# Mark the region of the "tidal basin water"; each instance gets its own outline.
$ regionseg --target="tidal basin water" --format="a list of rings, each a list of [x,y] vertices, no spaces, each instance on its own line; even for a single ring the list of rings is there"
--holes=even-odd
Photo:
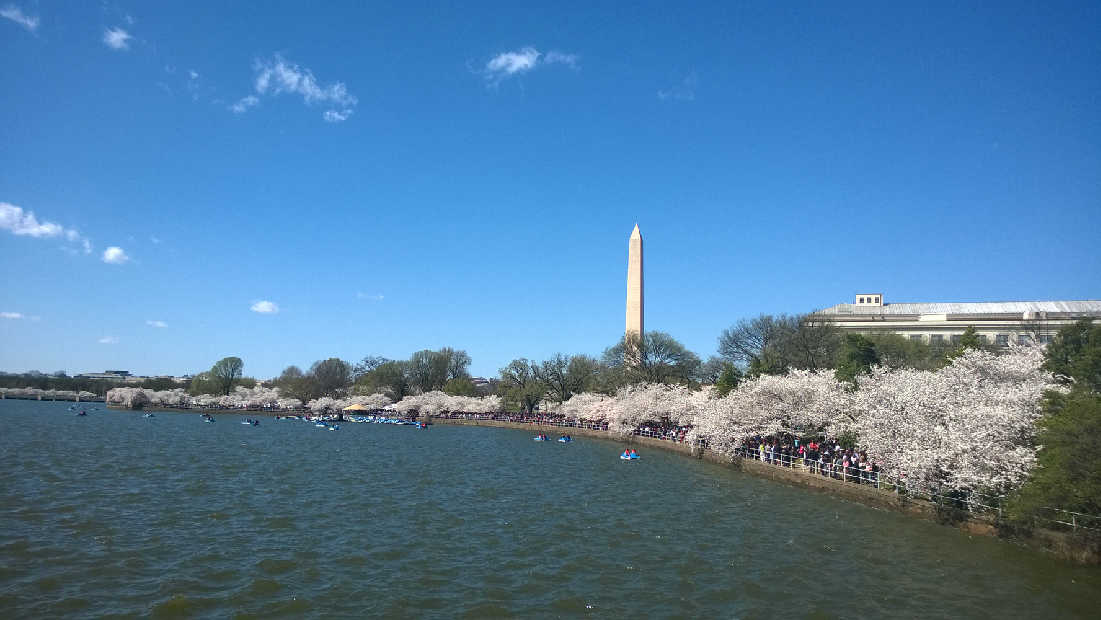
[[[264,418],[258,427],[240,425],[243,416],[219,415],[212,425],[195,414],[159,413],[150,420],[137,413],[98,410],[76,418],[65,403],[0,402],[0,617],[110,616],[291,617],[780,617],[1094,617],[1101,604],[1101,570],[1073,566],[1009,544],[760,479],[672,453],[643,448],[640,462],[621,462],[614,441],[534,442],[526,431],[438,425],[428,429],[350,423],[333,433],[307,423]]]

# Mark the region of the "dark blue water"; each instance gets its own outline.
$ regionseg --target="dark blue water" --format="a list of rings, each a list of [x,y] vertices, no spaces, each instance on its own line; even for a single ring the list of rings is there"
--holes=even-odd
[[[568,445],[533,442],[524,431],[439,425],[428,430],[352,423],[333,433],[303,422],[264,420],[259,427],[242,426],[240,416],[221,415],[213,425],[192,414],[161,413],[151,420],[134,413],[99,410],[78,419],[64,403],[0,402],[0,617],[103,616],[313,617],[358,616],[469,618],[547,616],[720,617],[1094,617],[1101,606],[1101,573],[997,541],[760,479],[671,453],[645,449],[639,462],[622,462],[614,442],[582,439]]]

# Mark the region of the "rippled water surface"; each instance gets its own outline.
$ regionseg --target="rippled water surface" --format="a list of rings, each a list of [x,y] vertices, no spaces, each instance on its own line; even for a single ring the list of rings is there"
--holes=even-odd
[[[640,462],[621,462],[614,442],[582,439],[570,444],[532,442],[526,431],[438,425],[425,432],[411,428],[351,423],[332,433],[303,422],[264,419],[260,427],[243,426],[241,416],[222,415],[211,425],[194,414],[161,413],[151,420],[129,412],[98,411],[76,418],[65,403],[0,402],[0,617],[96,616],[329,617],[335,616],[484,617],[536,616],[729,617],[1094,617],[1101,604],[1101,576],[1096,569],[1074,567],[1008,544],[760,479],[660,450],[644,450]]]

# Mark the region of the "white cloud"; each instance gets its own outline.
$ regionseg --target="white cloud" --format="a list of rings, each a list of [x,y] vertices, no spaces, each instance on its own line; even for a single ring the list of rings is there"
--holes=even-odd
[[[0,17],[8,19],[12,21],[33,33],[36,31],[40,23],[39,17],[27,15],[18,7],[13,4],[10,4],[0,9]]]
[[[56,223],[48,222],[39,222],[33,212],[29,211],[24,212],[22,208],[5,202],[0,202],[0,229],[7,230],[16,235],[23,235],[38,238],[56,237],[66,233],[64,228]]]
[[[657,91],[658,98],[662,100],[693,101],[695,98],[695,93],[698,80],[695,72],[691,72],[682,81],[668,89]]]
[[[250,95],[241,99],[229,107],[231,111],[237,114],[242,114],[252,107],[258,105],[259,100],[256,96]]]
[[[285,60],[277,54],[269,60],[257,60],[254,65],[255,76],[254,89],[257,94],[274,96],[286,93],[301,95],[306,105],[327,104],[334,107],[322,113],[322,118],[328,122],[340,122],[349,118],[358,103],[358,98],[348,92],[346,85],[340,81],[324,86],[320,85],[311,70]],[[259,102],[255,97],[246,97],[230,108],[235,112],[240,113]],[[252,102],[237,109],[250,98]]]
[[[341,111],[333,110],[328,110],[323,113],[323,118],[326,122],[335,123],[347,120],[354,111],[351,109],[345,109]]]
[[[129,41],[133,38],[126,30],[117,27],[105,29],[103,36],[103,43],[112,49],[119,51],[124,51],[129,49]]]
[[[504,52],[491,59],[486,66],[486,71],[491,74],[512,75],[529,71],[535,68],[541,53],[529,46],[516,51]]]
[[[189,78],[192,80],[195,80],[199,78],[199,73],[192,69],[188,71]]]
[[[357,292],[356,297],[359,299],[374,301],[381,301],[384,299],[384,295],[379,294],[375,295],[371,295],[363,292]]]
[[[103,262],[111,264],[123,264],[129,261],[130,257],[125,252],[122,248],[115,246],[110,246],[103,252],[102,259]]]
[[[167,323],[163,321],[159,320],[147,320],[146,323],[149,326],[157,328],[167,328]]]
[[[98,340],[98,343],[103,344],[117,344],[120,340],[114,336],[104,336]]]
[[[277,304],[273,302],[265,300],[261,300],[254,303],[250,308],[251,311],[263,314],[274,314],[279,312],[279,308]]]
[[[80,244],[86,254],[91,252],[91,243],[75,229],[67,229],[59,224],[47,221],[39,221],[33,211],[24,211],[21,207],[5,202],[0,202],[0,230],[6,230],[11,233],[20,236],[27,236],[35,238],[55,238],[60,237],[70,242]]]
[[[579,56],[575,54],[570,54],[553,50],[548,52],[547,52],[543,59],[544,64],[563,64],[576,69]]]
[[[487,62],[483,73],[486,79],[492,84],[496,84],[504,79],[529,72],[541,66],[560,64],[576,69],[579,59],[579,55],[552,50],[544,54],[531,46],[526,46],[518,50],[500,53]]]
[[[22,313],[14,312],[0,312],[0,318],[16,320],[26,318]]]
[[[153,244],[158,244],[162,243],[162,240],[156,236],[152,236],[151,235],[150,240]]]

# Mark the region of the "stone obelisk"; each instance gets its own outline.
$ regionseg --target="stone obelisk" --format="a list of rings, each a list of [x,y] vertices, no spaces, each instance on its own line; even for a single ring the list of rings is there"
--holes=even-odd
[[[643,241],[638,225],[636,224],[629,238],[629,247],[627,285],[626,316],[626,323],[625,336],[634,333],[641,338],[644,332],[644,296],[643,273]]]

